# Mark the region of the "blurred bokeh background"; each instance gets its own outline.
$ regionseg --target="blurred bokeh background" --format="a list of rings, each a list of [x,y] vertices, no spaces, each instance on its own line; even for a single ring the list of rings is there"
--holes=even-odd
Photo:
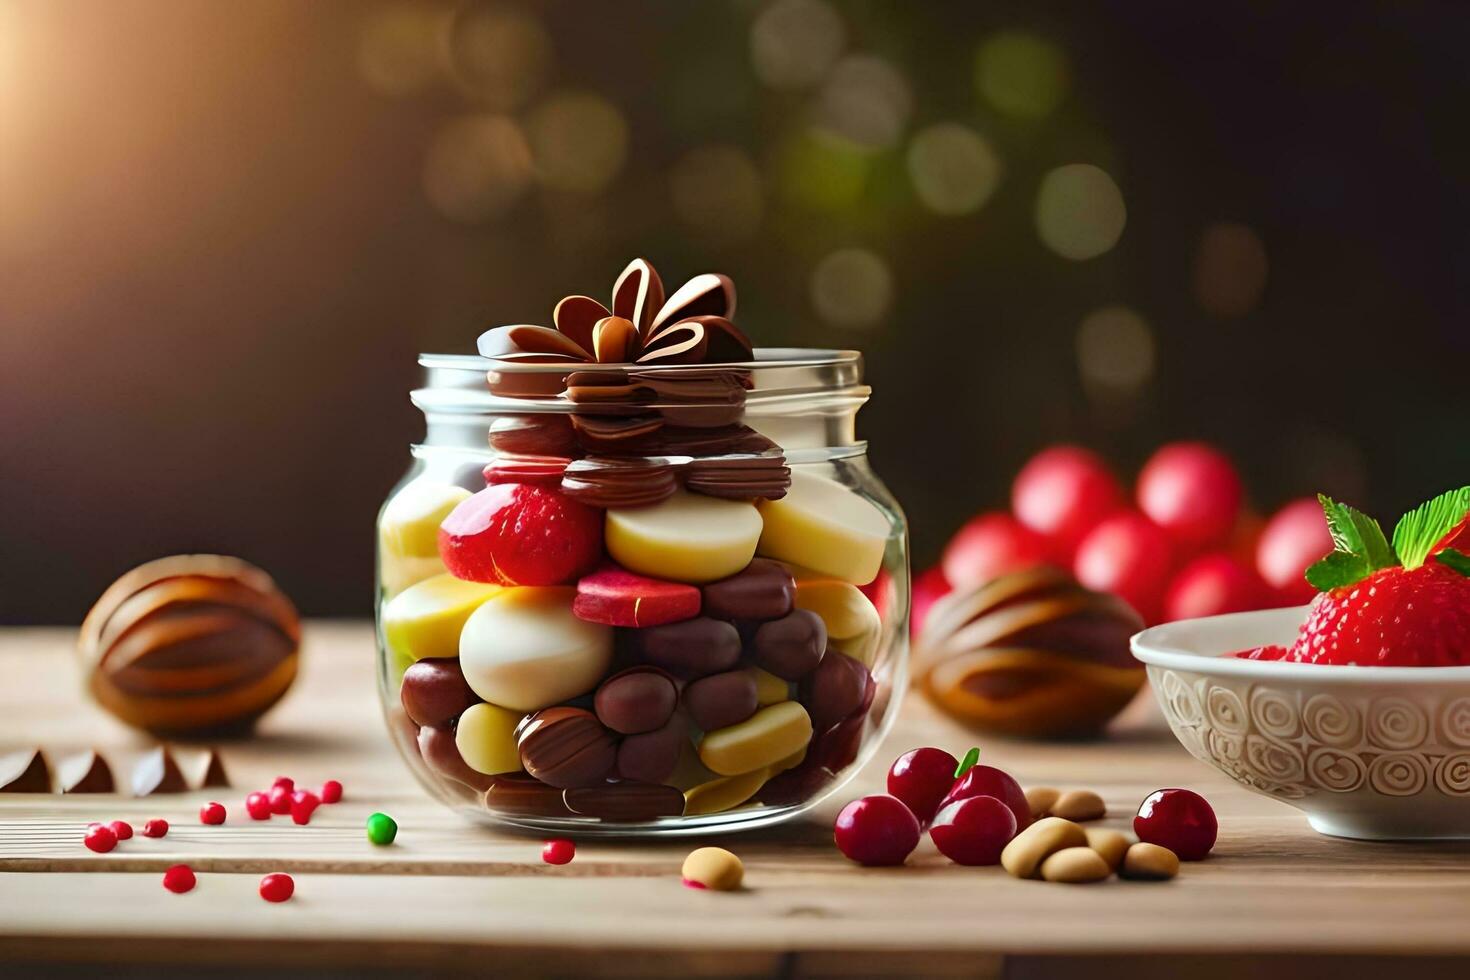
[[[369,614],[374,510],[403,470],[420,423],[408,402],[418,350],[466,352],[487,325],[547,321],[554,300],[572,291],[602,295],[629,257],[646,254],[671,281],[712,269],[735,277],[742,325],[758,344],[863,348],[876,395],[860,419],[876,466],[909,511],[920,566],[973,511],[1003,504],[1014,469],[1041,445],[1063,439],[1094,447],[1127,475],[1161,440],[1204,437],[1235,456],[1258,509],[1320,488],[1388,516],[1470,475],[1466,366],[1470,346],[1470,7],[1457,4],[1070,2],[907,3],[822,0],[641,0],[633,3],[284,0],[0,0],[0,623],[74,622],[116,573],[160,553],[218,549],[263,564],[311,615]]]

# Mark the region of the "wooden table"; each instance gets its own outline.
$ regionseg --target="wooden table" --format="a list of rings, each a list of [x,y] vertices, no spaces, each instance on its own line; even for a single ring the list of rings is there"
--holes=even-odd
[[[364,624],[311,624],[299,683],[251,740],[221,746],[234,789],[136,800],[121,796],[0,795],[0,975],[10,975],[5,961],[60,964],[169,963],[237,969],[268,961],[303,970],[421,966],[449,972],[497,969],[556,974],[767,976],[880,975],[1053,976],[1064,963],[1090,975],[1172,976],[1187,956],[1192,976],[1301,974],[1303,955],[1345,977],[1380,973],[1384,956],[1413,955],[1418,976],[1464,976],[1470,949],[1470,847],[1357,843],[1317,836],[1295,810],[1246,792],[1181,751],[1143,697],[1106,742],[1042,744],[979,739],[984,757],[1028,783],[1095,788],[1109,803],[1108,825],[1126,828],[1139,799],[1157,786],[1190,785],[1212,799],[1222,823],[1217,851],[1172,882],[1062,886],[1012,879],[999,870],[954,867],[924,843],[906,868],[864,870],[846,862],[831,845],[831,818],[841,801],[880,789],[887,762],[907,747],[936,743],[958,753],[976,739],[912,696],[886,746],[866,772],[811,821],[718,840],[746,861],[748,889],[729,895],[681,888],[677,871],[690,842],[583,841],[573,864],[554,868],[539,861],[540,841],[470,825],[423,795],[389,745],[374,690],[372,630]],[[94,744],[115,757],[148,745],[84,701],[66,630],[0,631],[0,750],[40,743],[53,759]],[[281,773],[309,783],[340,777],[348,797],[301,828],[279,818],[263,825],[243,818],[243,795]],[[137,825],[161,815],[173,825],[165,840],[133,839],[106,855],[92,855],[80,843],[91,820],[123,818]],[[254,896],[258,875],[277,869],[295,874],[298,895],[286,905],[272,906]],[[403,830],[395,847],[375,849],[363,837],[364,818],[375,809],[393,814]],[[197,890],[179,897],[160,888],[161,870],[182,860],[201,873]],[[196,808],[211,797],[231,807],[227,825],[202,827]]]

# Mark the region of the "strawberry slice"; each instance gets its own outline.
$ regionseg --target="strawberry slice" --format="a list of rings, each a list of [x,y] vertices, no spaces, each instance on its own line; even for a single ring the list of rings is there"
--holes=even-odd
[[[573,606],[574,615],[586,621],[618,627],[646,627],[682,621],[696,617],[701,609],[701,591],[695,586],[645,577],[614,565],[606,565],[579,580]]]

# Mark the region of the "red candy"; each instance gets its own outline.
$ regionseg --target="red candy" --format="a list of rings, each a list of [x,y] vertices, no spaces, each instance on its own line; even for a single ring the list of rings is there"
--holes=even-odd
[[[1212,849],[1217,837],[1218,824],[1214,811],[1206,800],[1198,794],[1185,789],[1167,788],[1150,793],[1143,801],[1133,822],[1134,832],[1140,841],[1156,844],[1172,851],[1182,860],[1202,860]]]
[[[1128,602],[1148,622],[1158,622],[1162,609],[1163,596],[1173,561],[1172,546],[1168,535],[1143,515],[1132,512],[1123,512],[1103,520],[1083,540],[1077,550],[1073,571],[1080,584],[1096,591],[1111,592]]]
[[[438,538],[440,555],[448,571],[459,579],[505,585],[546,586],[569,582],[593,567],[602,551],[602,513],[551,488],[527,484],[505,483],[492,485],[461,502],[441,524]]]
[[[117,835],[110,827],[100,824],[91,824],[84,837],[84,845],[90,850],[97,853],[104,853],[112,851],[116,847],[118,840]]]
[[[1225,542],[1235,524],[1243,496],[1242,482],[1230,459],[1213,446],[1196,442],[1183,442],[1165,445],[1153,455],[1140,471],[1136,488],[1137,503],[1141,511],[1166,532],[1186,552],[1217,546]]]
[[[260,792],[252,792],[245,798],[245,805],[248,815],[255,820],[268,820],[271,815],[271,803],[267,794]]]
[[[168,821],[161,819],[151,819],[145,822],[142,832],[144,836],[151,838],[162,838],[167,834],[169,827]]]
[[[956,781],[940,806],[941,810],[956,801],[981,796],[995,797],[1010,809],[1015,817],[1017,832],[1031,824],[1030,807],[1020,786],[1008,773],[990,766],[974,765]]]
[[[1305,569],[1335,549],[1319,500],[1312,498],[1303,498],[1285,505],[1269,521],[1262,532],[1255,551],[1255,564],[1257,572],[1277,593],[1282,602],[1300,604],[1311,601],[1318,591],[1305,579]]]
[[[163,878],[163,885],[168,891],[178,894],[189,892],[195,887],[197,880],[195,874],[189,866],[181,864],[168,867],[165,872]]]
[[[945,580],[956,588],[972,588],[1004,574],[1024,570],[1046,562],[1049,556],[1047,541],[1007,513],[993,512],[977,516],[963,526],[951,540],[942,555],[941,566]]]
[[[959,762],[946,751],[931,746],[912,750],[900,756],[893,764],[887,776],[887,789],[889,794],[903,802],[923,825],[932,820],[940,805],[955,783],[954,775]]]
[[[332,778],[323,783],[320,793],[320,799],[323,804],[334,804],[341,801],[343,794],[343,787],[341,782]]]
[[[133,827],[127,822],[120,820],[116,820],[111,822],[107,825],[113,832],[119,841],[131,839],[134,835]]]
[[[321,801],[315,794],[308,791],[295,791],[292,796],[290,812],[293,822],[298,825],[304,825],[308,824],[315,809],[319,806]]]
[[[837,847],[846,857],[860,864],[872,866],[901,865],[918,844],[920,836],[920,826],[912,811],[898,799],[884,795],[873,795],[854,800],[845,806],[837,817],[834,828],[834,837]]]
[[[291,798],[293,791],[291,781],[287,780],[283,783],[279,781],[272,787],[267,795],[271,814],[284,815],[290,813]]]
[[[1044,450],[1032,458],[1019,472],[1012,487],[1012,509],[1017,519],[1024,525],[1047,539],[1057,560],[1069,563],[1081,539],[1098,523],[1123,505],[1123,489],[1097,454],[1075,446],[1061,445]]]
[[[1270,600],[1265,586],[1251,569],[1233,557],[1223,554],[1208,554],[1195,559],[1176,573],[1165,596],[1164,620],[1171,621],[1259,609]]]
[[[1018,831],[1015,815],[1001,800],[991,796],[975,796],[949,803],[934,818],[929,830],[930,836],[938,850],[957,864],[972,866],[994,865],[999,862],[1002,851]]]
[[[545,842],[542,853],[542,858],[545,863],[556,865],[563,865],[572,861],[575,855],[575,843],[568,839],[555,839]]]
[[[284,902],[291,898],[294,892],[294,882],[290,875],[283,873],[271,873],[262,877],[259,886],[259,894],[264,900],[274,903]]]
[[[289,794],[295,790],[294,781],[291,777],[279,776],[272,782],[272,788],[281,787]]]
[[[577,594],[573,603],[573,613],[581,620],[618,627],[647,627],[683,621],[698,616],[701,606],[701,592],[696,586],[645,577],[617,567],[603,567],[580,579],[577,584]]]
[[[201,823],[208,825],[219,825],[224,823],[226,819],[226,809],[220,802],[210,801],[200,808],[199,814]]]

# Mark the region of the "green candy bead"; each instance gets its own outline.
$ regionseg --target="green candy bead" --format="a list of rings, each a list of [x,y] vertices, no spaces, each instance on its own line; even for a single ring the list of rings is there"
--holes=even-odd
[[[382,846],[391,845],[395,840],[399,827],[392,817],[384,813],[376,812],[367,819],[366,827],[368,839],[375,845]]]

